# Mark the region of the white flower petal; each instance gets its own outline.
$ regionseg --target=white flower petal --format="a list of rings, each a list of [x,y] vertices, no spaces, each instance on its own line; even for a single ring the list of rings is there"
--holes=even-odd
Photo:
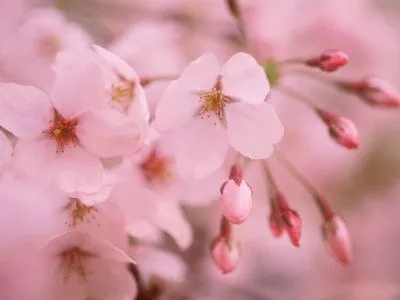
[[[270,90],[269,82],[263,69],[252,56],[241,52],[234,55],[224,66],[222,70],[222,89],[224,94],[244,102],[251,104],[259,104],[263,102],[267,96]]]
[[[49,122],[52,118],[52,106],[46,94],[40,90],[34,87],[20,85],[12,83],[0,84],[0,125],[10,131],[19,138],[36,138],[49,126]]]
[[[235,103],[226,106],[226,113],[228,137],[231,146],[246,157],[253,159],[264,159],[269,157],[273,151],[273,145],[280,141],[283,136],[283,127],[275,112],[274,108],[269,104],[264,102],[265,103],[255,106],[242,103]]]

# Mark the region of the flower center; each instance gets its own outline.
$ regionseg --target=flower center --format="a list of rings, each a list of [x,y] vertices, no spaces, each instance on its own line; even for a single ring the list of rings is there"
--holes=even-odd
[[[40,40],[40,52],[43,56],[48,57],[54,57],[61,49],[61,44],[59,38],[59,37],[55,36],[49,36],[45,37]]]
[[[145,177],[147,181],[152,183],[156,181],[163,182],[165,183],[167,181],[172,177],[172,173],[170,168],[171,166],[171,160],[167,157],[160,157],[154,149],[150,154],[140,166],[140,168]]]
[[[92,206],[87,206],[85,205],[76,198],[71,198],[70,201],[66,207],[69,211],[71,219],[70,223],[66,222],[69,228],[70,227],[77,227],[75,226],[79,223],[83,223],[84,222],[89,223],[93,220],[96,219],[97,208],[96,208]]]
[[[60,253],[61,261],[61,266],[64,271],[64,283],[70,278],[71,274],[74,274],[85,281],[90,273],[88,272],[85,263],[87,259],[94,255],[78,247],[72,247]]]
[[[125,108],[131,103],[135,95],[135,87],[134,82],[126,80],[122,78],[121,77],[119,82],[111,85],[111,100],[114,102],[119,104]]]
[[[204,114],[208,118],[211,116],[210,113],[214,113],[222,122],[225,118],[224,108],[226,104],[231,103],[232,99],[222,93],[221,82],[220,77],[217,82],[211,91],[201,92],[200,95],[200,101],[202,105],[198,114],[202,118],[204,118]]]
[[[57,153],[61,153],[64,152],[66,146],[73,145],[75,146],[78,142],[78,139],[76,135],[76,127],[78,123],[77,119],[68,120],[63,117],[54,109],[54,117],[52,121],[51,120],[51,125],[49,129],[44,132],[50,139],[54,139],[57,144]]]

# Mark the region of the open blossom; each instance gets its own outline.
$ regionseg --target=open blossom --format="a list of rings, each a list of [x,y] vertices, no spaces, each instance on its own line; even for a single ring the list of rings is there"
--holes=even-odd
[[[58,186],[67,192],[83,191],[90,192],[96,191],[102,183],[103,169],[99,158],[108,157],[132,153],[141,142],[142,136],[141,129],[137,124],[134,118],[129,118],[118,112],[105,107],[106,99],[105,88],[100,69],[93,63],[70,65],[58,72],[56,80],[49,96],[37,88],[10,83],[0,85],[0,124],[11,132],[23,142],[24,149],[20,149],[21,156],[35,150],[34,160],[44,161],[39,166],[43,171],[50,168],[54,179]]]
[[[40,263],[38,267],[37,274],[41,275],[43,279],[43,284],[37,296],[33,295],[32,299],[115,299],[133,299],[136,293],[136,288],[135,283],[128,271],[127,266],[128,263],[134,263],[132,259],[124,252],[105,240],[94,237],[88,234],[77,231],[72,231],[55,237],[48,241],[39,254]]]
[[[225,172],[221,169],[201,179],[188,179],[181,176],[177,170],[174,158],[174,148],[168,136],[162,136],[150,145],[144,148],[138,153],[130,157],[125,157],[120,167],[116,168],[113,172],[119,182],[114,189],[111,195],[123,208],[127,219],[129,233],[140,239],[147,239],[149,232],[154,233],[161,230],[169,234],[181,249],[187,249],[193,241],[193,233],[191,227],[182,210],[181,205],[184,204],[193,206],[204,205],[217,198],[219,183],[225,178]],[[156,239],[158,234],[154,234]]]
[[[239,53],[233,56],[222,68],[214,55],[210,54],[205,54],[190,64],[184,71],[180,78],[172,82],[165,92],[156,109],[154,124],[156,130],[160,132],[174,132],[177,148],[176,159],[179,171],[185,174],[200,177],[210,173],[221,166],[226,156],[230,146],[245,156],[254,159],[265,159],[273,152],[273,145],[281,139],[283,134],[283,128],[272,106],[265,101],[269,91],[269,85],[263,70],[249,54]]]

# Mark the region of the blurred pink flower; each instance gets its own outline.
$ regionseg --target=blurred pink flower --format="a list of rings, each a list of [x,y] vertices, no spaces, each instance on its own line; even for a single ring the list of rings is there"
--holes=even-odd
[[[14,33],[4,41],[4,50],[0,59],[1,67],[7,78],[21,84],[32,85],[48,91],[52,84],[54,79],[54,75],[51,68],[54,63],[57,53],[66,49],[78,49],[90,46],[90,37],[84,30],[77,25],[67,22],[59,11],[51,8],[38,8],[30,11],[25,22],[14,29]]]
[[[177,152],[175,156],[179,171],[183,174],[200,177],[210,173],[222,166],[230,145],[243,155],[253,159],[267,158],[274,151],[272,146],[282,138],[283,128],[272,106],[265,101],[269,91],[269,85],[263,70],[250,55],[243,53],[237,53],[222,68],[214,55],[206,54],[190,64],[184,71],[180,78],[170,84],[156,108],[156,116],[154,122],[155,129],[160,132],[176,132]]]
[[[133,236],[137,236],[137,227],[144,228],[151,228],[165,231],[173,237],[179,247],[186,249],[191,245],[193,236],[191,227],[181,208],[181,204],[194,205],[205,205],[218,198],[218,188],[225,175],[224,169],[219,170],[208,176],[198,180],[183,178],[177,171],[174,159],[174,147],[168,136],[162,136],[150,146],[145,148],[139,153],[131,157],[126,157],[120,167],[115,169],[114,174],[121,183],[115,187],[111,197],[115,197],[117,192],[119,196],[115,198],[120,204],[126,214],[129,230]],[[141,211],[146,213],[137,215]],[[149,208],[143,210],[144,206]],[[146,238],[145,235],[139,238]]]
[[[72,231],[56,237],[49,240],[40,253],[41,268],[37,274],[42,274],[44,282],[37,299],[102,299],[105,297],[108,299],[133,299],[136,293],[136,288],[135,283],[128,271],[127,266],[128,263],[134,263],[130,257],[124,252],[106,241],[78,231]]]

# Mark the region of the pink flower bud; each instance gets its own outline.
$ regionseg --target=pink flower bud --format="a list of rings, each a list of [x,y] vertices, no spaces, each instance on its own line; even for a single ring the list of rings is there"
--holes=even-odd
[[[341,88],[356,94],[365,102],[370,105],[389,108],[400,108],[400,95],[398,91],[392,86],[390,84],[379,78],[373,77],[368,77],[358,81],[339,81],[337,85]]]
[[[272,213],[269,218],[269,223],[271,231],[273,236],[277,238],[282,236],[284,233],[284,229],[281,223],[283,223],[282,222],[281,218]]]
[[[317,112],[321,118],[326,124],[328,126],[330,135],[338,144],[343,146],[349,149],[358,149],[359,145],[358,131],[354,123],[350,120],[345,118],[323,110],[319,108]]]
[[[213,260],[216,265],[224,274],[229,273],[235,270],[239,261],[240,257],[240,249],[237,243],[230,238],[222,236],[218,236],[212,240],[211,245],[211,253]]]
[[[332,256],[344,265],[350,264],[352,260],[352,250],[350,236],[345,223],[343,219],[336,215],[334,217],[328,220],[323,224],[322,231],[326,247],[327,247]]]
[[[252,205],[252,191],[250,187],[245,180],[241,180],[240,184],[237,184],[234,179],[231,179],[225,182],[221,188],[221,206],[222,212],[228,221],[234,224],[239,224],[243,223],[246,219],[251,209]]]
[[[274,237],[280,237],[286,231],[291,241],[294,246],[298,247],[300,246],[300,242],[302,226],[301,218],[297,212],[289,207],[285,198],[282,194],[278,194],[274,200],[272,200],[276,203],[272,208],[272,210],[269,221],[271,230]]]
[[[317,67],[324,71],[329,72],[330,72],[334,71],[343,66],[348,64],[349,59],[347,55],[341,51],[337,50],[326,50],[319,55],[321,56],[314,57],[307,60],[305,62],[306,65],[314,67]]]
[[[301,219],[298,213],[292,209],[288,209],[282,212],[282,219],[285,225],[286,230],[292,243],[295,247],[299,247],[300,246],[300,242],[302,225]]]

